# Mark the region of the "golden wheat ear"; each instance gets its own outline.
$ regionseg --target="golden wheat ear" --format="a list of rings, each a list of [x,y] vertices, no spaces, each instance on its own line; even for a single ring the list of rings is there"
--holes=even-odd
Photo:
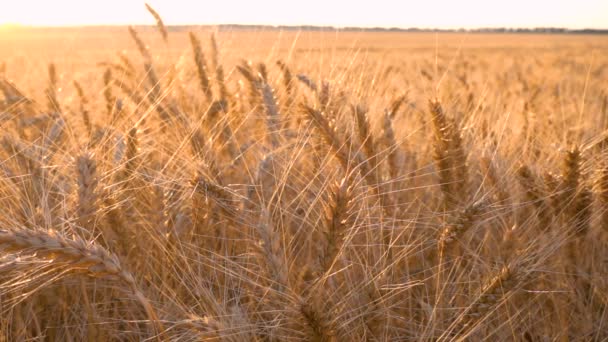
[[[602,236],[606,239],[608,239],[608,165],[604,165],[599,171],[599,175],[596,181],[596,186],[598,194],[597,199],[599,203],[600,208],[600,232]]]
[[[231,96],[229,92],[227,87],[224,73],[224,69],[220,61],[220,53],[218,45],[216,38],[216,36],[213,32],[210,37],[211,53],[211,58],[212,66],[215,72],[215,81],[217,84],[219,98],[225,107],[224,111],[227,112],[231,103]]]
[[[0,241],[5,247],[4,252],[9,251],[15,253],[34,253],[36,257],[54,262],[67,262],[75,272],[82,272],[90,276],[97,278],[108,276],[114,276],[121,280],[128,290],[146,311],[158,334],[162,334],[164,329],[152,305],[139,288],[132,274],[122,267],[117,256],[97,245],[86,242],[78,237],[68,238],[55,231],[40,231],[20,229],[13,230],[0,230]]]
[[[76,166],[78,177],[78,199],[77,214],[80,226],[86,229],[91,233],[93,232],[94,222],[94,218],[98,210],[98,198],[97,191],[98,183],[97,164],[90,154],[83,154],[77,158]]]
[[[349,216],[351,212],[353,204],[353,199],[352,194],[353,190],[351,181],[348,176],[332,186],[330,192],[330,199],[327,205],[324,219],[325,229],[324,233],[326,245],[322,255],[320,273],[329,272],[337,261],[337,258],[343,247],[349,224]]]
[[[439,101],[435,99],[429,101],[429,110],[433,124],[434,136],[433,157],[437,170],[440,188],[444,197],[443,207],[448,211],[455,209],[467,200],[467,191],[468,175],[466,161],[466,155],[462,141],[461,134],[454,121],[448,118],[445,114]]]
[[[49,80],[47,88],[45,92],[47,97],[48,103],[48,109],[50,113],[57,113],[61,112],[61,108],[57,97],[58,77],[56,67],[54,63],[48,64],[48,72]]]
[[[269,143],[274,149],[278,148],[281,141],[281,137],[280,132],[281,129],[280,124],[281,116],[279,112],[279,107],[273,91],[269,84],[265,82],[262,86],[262,93],[263,103],[266,113],[266,125],[268,132],[268,137]]]
[[[89,137],[92,135],[92,125],[90,117],[89,110],[87,107],[89,103],[89,101],[80,83],[76,79],[73,83],[74,87],[76,90],[78,97],[80,101],[80,111],[82,118],[83,123],[85,127]]]
[[[166,44],[167,42],[168,44],[168,32],[166,27],[160,15],[147,3],[145,3],[145,6],[148,11],[154,18],[155,19],[157,28],[162,37]]]
[[[196,35],[192,32],[189,32],[190,41],[194,55],[194,62],[196,66],[197,70],[198,77],[201,89],[205,95],[207,101],[211,102],[213,97],[211,90],[209,79],[207,71],[207,65],[200,41]]]
[[[278,65],[282,72],[283,78],[283,84],[288,97],[290,97],[294,95],[295,87],[293,74],[292,74],[290,69],[285,62],[279,60],[275,63]]]

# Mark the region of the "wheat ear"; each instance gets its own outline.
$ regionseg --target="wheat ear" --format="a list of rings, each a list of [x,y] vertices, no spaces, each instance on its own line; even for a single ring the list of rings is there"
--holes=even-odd
[[[21,229],[7,230],[3,228],[0,232],[0,241],[4,246],[4,251],[23,252],[31,252],[40,258],[52,260],[56,262],[62,261],[70,263],[75,271],[81,270],[93,277],[115,276],[125,283],[135,298],[143,307],[158,333],[162,334],[164,329],[152,305],[139,289],[133,276],[122,267],[117,257],[99,246],[85,241],[75,236],[71,240],[52,230],[46,232]]]
[[[92,132],[92,126],[88,109],[87,110],[88,100],[84,92],[82,87],[78,81],[74,81],[73,84],[76,90],[78,97],[80,101],[80,110],[82,117],[83,122],[90,138]]]
[[[446,116],[438,100],[431,100],[429,103],[429,110],[432,115],[432,119],[435,137],[433,158],[437,167],[441,189],[444,196],[444,206],[446,210],[453,210],[466,199],[467,181],[467,176],[466,155],[463,148],[460,133],[453,121]]]
[[[201,89],[205,95],[206,99],[210,102],[213,98],[208,75],[206,62],[204,54],[202,50],[200,41],[196,35],[192,32],[189,32],[189,36],[194,56],[194,62],[196,66],[200,85]]]
[[[161,17],[158,13],[158,12],[153,9],[148,3],[145,3],[145,6],[148,11],[154,18],[156,22],[156,25],[162,37],[166,44],[168,41],[168,32],[166,27]]]

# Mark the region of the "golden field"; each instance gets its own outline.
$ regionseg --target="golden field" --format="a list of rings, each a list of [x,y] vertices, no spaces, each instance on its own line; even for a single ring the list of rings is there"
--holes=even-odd
[[[566,341],[608,340],[608,36],[511,34],[231,31],[194,28],[170,29],[166,40],[154,27],[110,28],[0,29],[0,123],[2,127],[0,162],[0,341],[68,341],[145,340],[190,341],[416,341],[421,340]]]

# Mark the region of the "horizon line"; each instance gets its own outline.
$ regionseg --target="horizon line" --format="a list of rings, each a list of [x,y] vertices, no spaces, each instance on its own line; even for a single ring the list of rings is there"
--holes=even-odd
[[[387,26],[351,26],[323,25],[297,24],[292,25],[276,24],[237,24],[233,23],[223,24],[186,24],[178,24],[164,25],[169,29],[173,28],[176,29],[192,27],[226,28],[247,29],[253,28],[281,30],[282,29],[290,30],[319,31],[334,31],[338,30],[349,31],[410,32],[472,32],[521,33],[525,32],[536,33],[575,33],[579,32],[602,33],[608,33],[608,27],[604,28],[582,27],[584,28],[571,28],[560,26],[523,26],[515,27],[495,26],[463,27],[453,28],[431,27],[409,27]],[[0,24],[0,30],[5,29],[58,29],[81,28],[118,28],[130,26],[144,28],[153,28],[157,25],[149,24],[133,24],[119,23],[95,24],[43,25],[12,23]]]

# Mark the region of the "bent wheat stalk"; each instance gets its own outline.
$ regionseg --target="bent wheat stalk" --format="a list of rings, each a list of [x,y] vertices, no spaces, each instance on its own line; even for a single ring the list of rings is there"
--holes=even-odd
[[[88,243],[77,237],[70,239],[53,230],[46,231],[48,232],[20,229],[0,229],[0,242],[3,246],[3,252],[32,252],[39,258],[70,263],[75,271],[81,270],[93,277],[98,278],[106,276],[115,276],[125,284],[137,301],[141,304],[158,334],[162,334],[164,329],[153,307],[150,302],[139,289],[133,276],[122,267],[117,257],[96,244]]]

